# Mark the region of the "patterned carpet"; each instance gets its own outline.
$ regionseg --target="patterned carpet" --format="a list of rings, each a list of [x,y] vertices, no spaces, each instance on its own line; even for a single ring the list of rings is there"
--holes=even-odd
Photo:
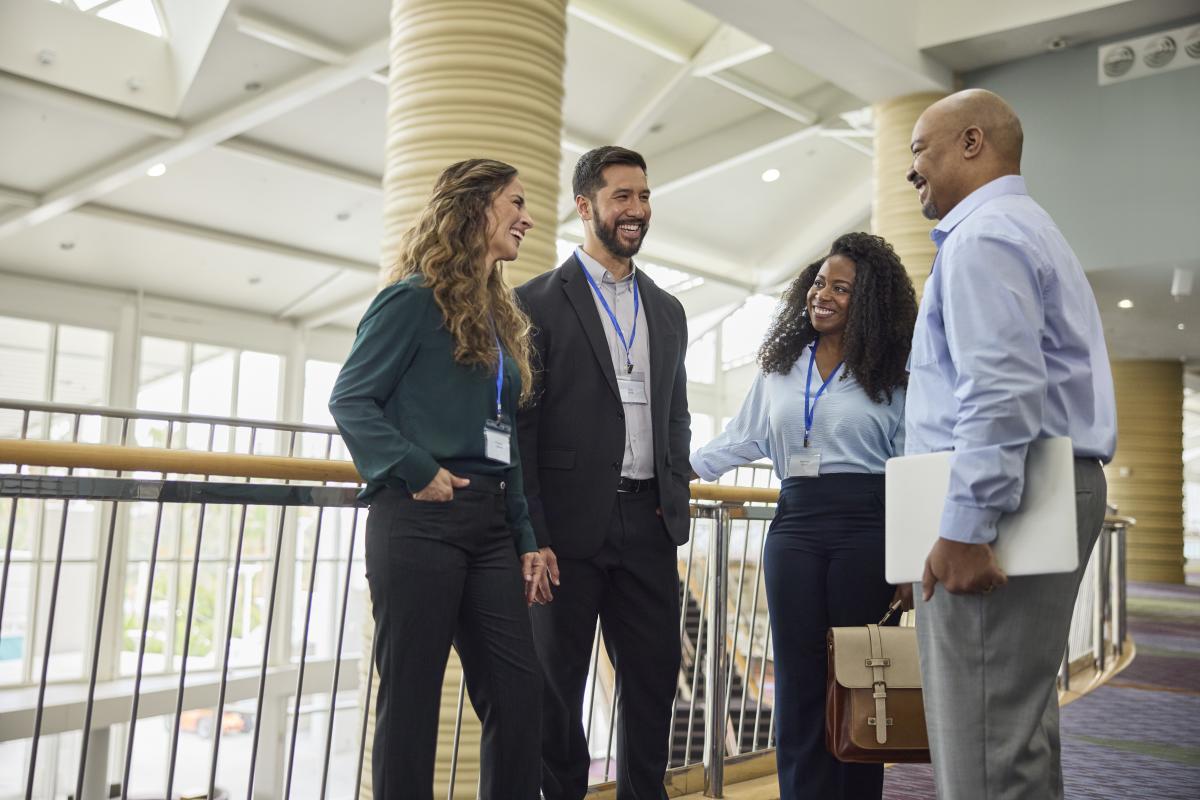
[[[1064,708],[1062,716],[1063,762],[1066,797],[1072,800],[1197,800],[1200,796],[1200,586],[1136,584],[1129,584],[1129,625],[1138,653],[1128,668],[1106,685]],[[899,765],[886,770],[884,800],[926,800],[935,796],[929,765]]]

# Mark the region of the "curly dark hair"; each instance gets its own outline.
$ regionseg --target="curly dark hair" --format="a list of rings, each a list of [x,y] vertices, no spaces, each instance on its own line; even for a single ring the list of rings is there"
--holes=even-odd
[[[851,373],[874,403],[891,402],[893,390],[907,386],[907,362],[917,310],[916,296],[911,280],[892,246],[881,237],[861,232],[846,233],[836,239],[825,257],[805,268],[784,292],[778,311],[758,352],[758,361],[763,373],[787,374],[809,344],[818,337],[805,312],[808,293],[824,260],[840,254],[855,262],[856,272],[843,339],[846,370],[841,379]]]

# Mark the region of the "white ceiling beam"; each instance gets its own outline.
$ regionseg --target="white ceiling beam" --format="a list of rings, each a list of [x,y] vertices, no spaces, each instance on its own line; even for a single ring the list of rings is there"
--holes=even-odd
[[[282,320],[291,316],[314,297],[327,291],[338,283],[344,281],[349,273],[345,270],[340,270],[324,277],[302,292],[276,312],[276,317]]]
[[[753,291],[755,286],[752,282],[736,279],[723,274],[689,265],[655,254],[653,246],[644,248],[639,255],[640,260],[681,271],[693,276],[700,277],[707,281],[716,283],[749,291]],[[560,227],[556,237],[579,245],[583,244],[583,238],[577,226],[573,225]]]
[[[95,218],[218,243],[299,260],[340,270],[376,275],[379,271],[376,264],[297,247],[287,244],[166,218],[95,204],[87,204],[74,209],[75,213]]]
[[[766,294],[774,294],[793,279],[801,269],[827,252],[831,242],[840,235],[854,229],[870,217],[872,205],[872,180],[868,179],[860,184],[852,187],[830,205],[815,219],[807,220],[795,235],[778,244],[770,254],[758,261],[755,272],[762,276],[756,291]]]
[[[693,4],[719,18],[736,24],[738,28],[772,46],[775,52],[869,103],[877,102],[920,91],[952,91],[954,83],[952,71],[922,52],[916,43],[913,4],[897,2],[847,3],[811,0],[692,0]]]
[[[386,64],[388,59],[388,41],[386,36],[358,50],[341,65],[329,65],[316,68],[275,88],[236,104],[189,128],[181,138],[175,141],[154,144],[114,161],[97,164],[93,169],[45,194],[37,206],[0,221],[0,238],[24,230],[77,208],[142,177],[148,168],[157,163],[174,163],[263,124],[362,78]]]
[[[636,45],[666,60],[679,64],[687,63],[692,56],[676,43],[667,40],[655,32],[638,28],[627,18],[620,17],[595,0],[574,0],[567,5],[568,14]]]
[[[749,79],[731,72],[714,72],[705,76],[711,81],[761,105],[805,125],[812,125],[819,117],[814,111]]]
[[[686,62],[678,67],[654,95],[634,113],[616,139],[616,143],[633,148],[649,131],[658,118],[685,89],[689,78],[694,76],[709,77],[714,64],[739,63],[769,50],[743,36],[729,26],[721,24]]]
[[[872,158],[874,157],[873,145],[871,143],[874,135],[870,132],[855,130],[835,129],[823,128],[820,132],[821,137],[830,138],[859,153]]]
[[[341,299],[301,317],[297,321],[300,326],[305,329],[312,329],[321,327],[334,321],[348,313],[357,310],[363,303],[368,302],[376,295],[379,289],[373,288],[370,292],[366,292]]]
[[[11,205],[17,206],[23,208],[31,208],[36,206],[39,199],[37,194],[5,186],[0,186],[0,204]]]
[[[732,68],[770,53],[771,47],[727,24],[722,24],[693,58],[693,74],[698,77],[706,77],[714,73]]]
[[[725,24],[721,25],[696,53],[688,54],[676,46],[669,54],[662,53],[662,43],[640,31],[629,21],[608,15],[589,4],[583,8],[576,1],[567,8],[572,15],[640,47],[682,65],[683,69],[673,74],[664,87],[627,125],[618,141],[639,140],[653,122],[654,114],[682,90],[687,74],[708,79],[766,108],[806,125],[814,123],[818,116],[814,111],[751,80],[727,71],[731,68],[771,52],[772,48]],[[631,132],[638,135],[629,138]]]
[[[632,148],[646,135],[666,108],[682,93],[692,73],[692,65],[690,61],[674,68],[667,80],[654,94],[650,99],[637,109],[615,139],[615,143]]]
[[[581,155],[599,146],[588,138],[578,133],[563,129],[560,145],[564,151],[576,153]]]
[[[34,103],[82,114],[167,139],[179,139],[184,135],[185,127],[172,119],[65,89],[43,82],[0,71],[0,94],[27,100]]]
[[[724,158],[704,165],[682,174],[675,175],[664,182],[655,186],[653,190],[657,197],[685,188],[694,183],[810,138],[818,134],[820,130],[819,126],[814,125],[803,129],[789,133],[783,136],[755,147],[746,149]]]
[[[239,11],[235,18],[235,27],[239,33],[322,63],[331,64],[345,63],[347,54],[310,34],[247,11]]]
[[[382,177],[362,172],[291,151],[269,145],[244,137],[239,136],[226,140],[217,146],[221,149],[263,163],[281,166],[314,175],[328,178],[360,189],[364,189],[378,195],[382,194]]]

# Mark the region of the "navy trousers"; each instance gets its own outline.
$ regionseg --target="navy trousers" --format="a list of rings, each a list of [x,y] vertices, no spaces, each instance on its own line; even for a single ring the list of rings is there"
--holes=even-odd
[[[763,559],[774,649],[776,751],[781,800],[877,800],[882,797],[883,765],[841,763],[825,747],[826,638],[828,628],[877,623],[888,608],[895,589],[884,580],[884,476],[864,474],[833,474],[810,478],[790,478],[784,481],[775,518],[769,530]]]

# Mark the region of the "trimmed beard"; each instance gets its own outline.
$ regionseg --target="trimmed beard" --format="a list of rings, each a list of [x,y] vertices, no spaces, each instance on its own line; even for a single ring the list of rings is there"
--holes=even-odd
[[[607,250],[616,257],[623,258],[631,258],[639,252],[641,244],[644,239],[647,229],[646,223],[642,223],[641,235],[634,245],[624,245],[617,234],[618,222],[610,226],[606,226],[598,220],[595,220],[594,227],[597,237]]]

